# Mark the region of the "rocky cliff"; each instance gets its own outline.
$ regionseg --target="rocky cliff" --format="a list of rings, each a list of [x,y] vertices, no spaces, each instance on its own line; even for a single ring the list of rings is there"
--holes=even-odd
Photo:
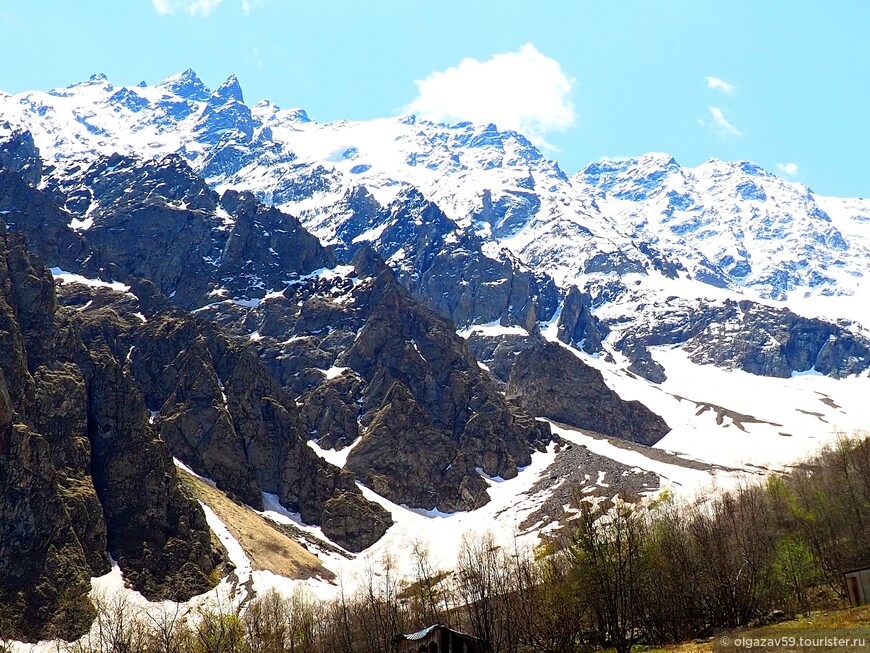
[[[558,304],[558,291],[550,278],[533,272],[505,250],[488,254],[483,252],[483,241],[475,235],[465,232],[436,205],[414,188],[406,189],[384,207],[362,186],[349,191],[334,205],[322,210],[335,222],[333,239],[338,241],[337,247],[351,255],[364,244],[370,245],[394,269],[400,282],[409,289],[414,297],[459,326],[482,322],[523,325],[531,330],[538,320],[551,318]]]
[[[664,420],[637,401],[626,401],[607,386],[600,372],[584,363],[571,351],[557,343],[549,342],[538,336],[503,335],[494,337],[472,334],[468,341],[470,349],[478,359],[485,363],[495,378],[503,384],[506,399],[517,404],[530,413],[572,426],[646,445],[653,445],[671,430]]]
[[[236,334],[251,334],[262,358],[297,395],[308,433],[321,447],[341,449],[352,445],[344,468],[384,497],[414,507],[450,511],[476,508],[488,501],[486,486],[477,469],[491,476],[513,477],[549,439],[549,430],[522,410],[504,401],[497,387],[480,368],[449,322],[416,301],[372,248],[364,247],[354,257],[353,264],[298,281],[253,307],[243,307],[225,301],[198,312]]]
[[[237,500],[262,511],[264,492],[277,495],[281,503],[308,523],[320,525],[327,536],[350,551],[359,551],[375,543],[392,523],[385,510],[363,498],[351,475],[323,461],[306,443],[308,434],[296,402],[279,384],[251,347],[232,341],[220,328],[177,310],[149,307],[135,295],[73,283],[61,286],[61,302],[79,313],[84,341],[89,346],[107,345],[121,359],[144,398],[153,425],[172,454]]]
[[[88,597],[91,577],[109,571],[109,554],[118,563],[131,585],[151,599],[184,599],[211,588],[220,555],[214,548],[202,509],[180,487],[170,455],[149,423],[146,405],[131,375],[108,347],[95,342],[84,343],[82,322],[75,313],[58,307],[52,277],[39,258],[27,251],[23,237],[0,223],[0,468],[0,628],[5,635],[28,640],[46,636],[72,637],[84,631],[95,613]]]
[[[780,308],[750,301],[689,301],[671,298],[667,303],[647,307],[650,317],[622,334],[614,341],[615,348],[626,354],[636,367],[633,371],[654,381],[661,381],[655,361],[650,359],[648,347],[660,345],[681,345],[692,361],[701,364],[711,364],[728,369],[740,369],[756,375],[787,378],[794,372],[813,371],[836,379],[870,370],[870,342],[858,325],[846,320],[834,322],[799,315],[786,308]]]
[[[374,250],[359,242],[353,266],[335,266],[331,249],[324,248],[291,217],[259,204],[251,195],[229,191],[218,199],[178,156],[145,162],[113,155],[53,185],[52,197],[71,210],[63,237],[101,254],[120,279],[135,286],[141,300],[189,310],[235,335],[236,344],[221,343],[181,318],[153,318],[144,307],[118,309],[145,340],[130,339],[130,362],[157,425],[175,455],[252,506],[260,505],[260,491],[277,493],[286,507],[300,512],[306,521],[323,524],[326,507],[345,516],[356,511],[374,519],[367,535],[357,535],[348,516],[338,538],[352,549],[364,548],[382,534],[390,519],[355,493],[354,477],[392,500],[419,508],[449,510],[477,508],[488,500],[485,482],[478,472],[510,478],[550,439],[547,428],[504,400],[440,312],[460,312],[468,320],[489,303],[492,318],[534,324],[533,275],[504,263],[489,276],[488,267],[497,263],[481,254],[479,243],[453,242],[456,226],[417,193],[385,214],[397,242],[406,241],[412,266],[394,273]],[[470,247],[475,293],[455,304],[451,292],[435,303],[431,284],[443,283],[452,261]],[[281,449],[287,442],[300,443],[312,437],[325,447],[356,443],[342,473],[320,461],[307,446]],[[248,372],[256,367],[250,351],[256,351],[271,374]],[[143,326],[128,316],[138,311],[147,317]],[[306,474],[317,481],[310,487],[298,485]],[[20,222],[37,239],[24,214]],[[291,395],[300,399],[299,420]],[[246,371],[244,378],[233,378],[236,369]],[[442,310],[426,309],[419,299]]]

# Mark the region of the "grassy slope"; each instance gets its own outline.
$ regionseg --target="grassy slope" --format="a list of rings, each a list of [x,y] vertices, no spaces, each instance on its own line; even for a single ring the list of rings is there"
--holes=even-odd
[[[179,469],[178,473],[183,482],[199,500],[209,506],[227,527],[233,536],[240,544],[251,561],[254,570],[267,570],[279,575],[294,579],[322,578],[328,580],[334,579],[334,574],[322,566],[319,559],[300,544],[283,532],[269,520],[247,507],[238,504],[229,499],[224,493],[199,479]]]
[[[857,634],[870,632],[870,606],[841,610],[816,611],[797,619],[762,628],[750,629],[738,631],[741,637],[751,637],[755,634],[776,632],[787,636],[789,630],[800,629],[809,631],[833,629],[853,631]],[[642,650],[648,653],[697,653],[713,651],[713,641],[702,641],[700,642],[689,642],[660,648],[652,649],[637,647],[638,652]]]

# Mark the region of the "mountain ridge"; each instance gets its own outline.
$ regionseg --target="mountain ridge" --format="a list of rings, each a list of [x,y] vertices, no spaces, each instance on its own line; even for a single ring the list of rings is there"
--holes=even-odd
[[[682,168],[670,155],[652,155],[593,163],[570,177],[518,133],[498,131],[494,125],[437,125],[408,116],[364,122],[340,121],[319,125],[297,110],[282,110],[266,100],[248,108],[234,75],[213,93],[189,70],[152,86],[115,87],[103,76],[46,93],[32,92],[4,98],[4,114],[29,128],[48,158],[65,167],[73,161],[120,151],[147,157],[178,151],[219,190],[229,187],[253,191],[259,199],[299,215],[306,227],[327,243],[341,242],[323,219],[352,187],[362,184],[385,206],[401,187],[415,186],[465,231],[480,235],[493,253],[502,247],[554,277],[559,285],[569,285],[581,274],[609,271],[655,273],[658,264],[643,249],[667,249],[695,278],[732,289],[752,299],[782,299],[803,294],[855,294],[855,279],[866,277],[865,252],[858,236],[870,210],[870,202],[852,199],[857,215],[838,215],[832,225],[824,206],[832,206],[803,185],[782,181],[750,162],[727,163],[713,159],[693,168]],[[148,104],[132,109],[111,100],[121,90],[141,96]],[[711,233],[710,215],[723,216],[734,210],[740,215]],[[662,215],[656,229],[650,229],[644,216]],[[567,237],[575,242],[568,250],[555,244]],[[711,181],[719,180],[715,199],[710,196]],[[757,213],[769,197],[772,208]],[[63,135],[72,128],[75,140]],[[862,275],[853,278],[844,267]],[[794,238],[777,243],[783,234]]]

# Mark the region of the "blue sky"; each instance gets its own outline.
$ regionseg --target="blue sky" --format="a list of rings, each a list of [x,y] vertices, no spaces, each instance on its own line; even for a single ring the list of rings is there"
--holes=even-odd
[[[304,107],[315,121],[382,117],[409,112],[449,119],[467,117],[525,130],[569,173],[603,157],[638,155],[652,150],[672,153],[682,165],[694,166],[709,158],[748,159],[826,195],[870,196],[870,2],[842,0],[825,3],[797,0],[699,1],[520,1],[343,0],[114,0],[0,0],[1,57],[0,88],[11,93],[63,86],[102,71],[116,84],[152,83],[191,66],[209,86],[215,87],[233,72],[239,76],[248,103],[267,97],[283,107]]]

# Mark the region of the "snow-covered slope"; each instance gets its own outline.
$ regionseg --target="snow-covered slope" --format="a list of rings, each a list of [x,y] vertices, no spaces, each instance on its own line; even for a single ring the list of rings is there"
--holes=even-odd
[[[663,248],[709,283],[754,291],[763,296],[781,300],[791,296],[854,294],[866,272],[869,251],[863,241],[867,227],[824,198],[817,198],[807,186],[782,180],[746,160],[736,163],[711,160],[693,169],[682,168],[668,155],[651,154],[635,159],[591,164],[574,178],[581,191],[595,196],[599,208],[637,238]],[[865,214],[870,205],[854,199],[848,206]]]

